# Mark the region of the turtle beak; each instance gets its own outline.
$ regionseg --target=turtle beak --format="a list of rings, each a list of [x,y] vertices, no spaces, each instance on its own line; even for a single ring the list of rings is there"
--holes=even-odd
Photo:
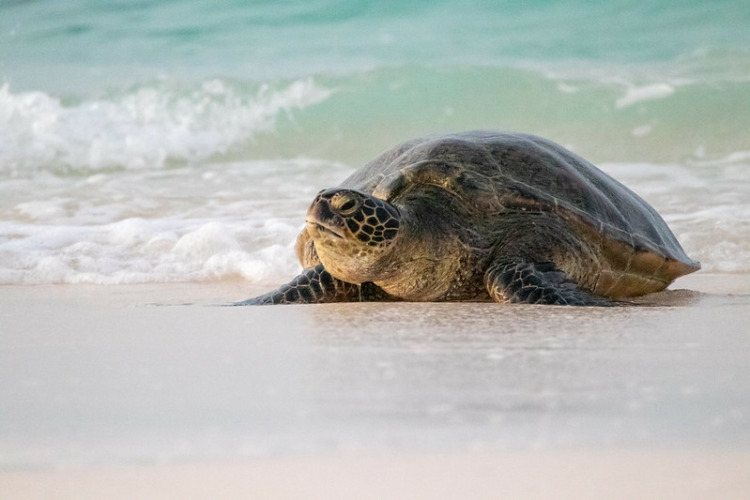
[[[340,239],[344,238],[345,224],[344,220],[331,209],[330,197],[325,196],[325,191],[318,194],[308,210],[306,217],[306,226],[313,239],[326,236]]]

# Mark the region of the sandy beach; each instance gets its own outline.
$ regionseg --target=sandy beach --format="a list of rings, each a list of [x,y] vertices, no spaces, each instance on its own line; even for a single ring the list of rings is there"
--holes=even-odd
[[[750,286],[746,275],[697,275],[679,280],[677,290],[646,298],[641,306],[603,309],[485,304],[336,304],[319,306],[219,307],[259,292],[240,282],[114,286],[0,286],[0,416],[0,495],[4,498],[532,498],[746,498],[750,493],[750,335]]]
[[[623,499],[745,499],[750,488],[748,473],[750,454],[735,452],[641,452],[623,451],[610,453],[588,452],[463,453],[420,455],[406,454],[344,457],[295,458],[150,466],[102,467],[44,472],[25,472],[3,473],[0,479],[1,490],[9,498],[79,499],[246,498],[290,499],[309,498],[321,499],[336,498],[483,499],[512,498],[596,499],[600,498]]]

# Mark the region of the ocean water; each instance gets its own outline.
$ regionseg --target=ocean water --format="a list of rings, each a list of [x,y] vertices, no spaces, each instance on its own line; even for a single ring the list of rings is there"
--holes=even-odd
[[[750,29],[750,3],[738,1],[589,2],[576,1],[328,1],[246,2],[237,0],[189,1],[0,0],[0,284],[177,282],[241,279],[253,284],[276,284],[298,271],[292,248],[307,206],[318,189],[335,185],[357,167],[396,143],[421,134],[483,128],[526,132],[548,137],[586,157],[639,193],[663,215],[690,256],[701,261],[707,273],[750,273]]]

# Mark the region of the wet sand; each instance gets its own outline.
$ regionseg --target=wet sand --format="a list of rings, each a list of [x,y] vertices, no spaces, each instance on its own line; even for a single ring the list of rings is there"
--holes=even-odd
[[[641,306],[600,309],[480,304],[343,304],[257,308],[216,307],[261,292],[238,282],[169,285],[0,287],[0,498],[21,498],[280,498],[354,496],[361,498],[483,498],[539,496],[553,498],[747,498],[750,494],[750,276],[697,274],[678,281],[679,290],[648,298]]]

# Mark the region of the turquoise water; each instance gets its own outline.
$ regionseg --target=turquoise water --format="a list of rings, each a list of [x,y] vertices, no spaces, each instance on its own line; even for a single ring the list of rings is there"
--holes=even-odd
[[[714,272],[750,272],[750,147],[750,3],[737,1],[698,2],[570,1],[424,1],[420,2],[328,1],[251,2],[23,0],[0,2],[0,283],[177,281],[216,279],[239,275],[251,281],[274,281],[296,269],[290,247],[312,193],[341,179],[350,171],[391,145],[420,134],[480,128],[523,131],[552,138],[613,172],[662,212],[689,253]]]
[[[586,72],[592,63],[606,65],[684,62],[683,70],[712,59],[746,58],[750,37],[746,28],[750,17],[750,7],[746,2],[729,0],[709,2],[665,1],[655,3],[624,1],[530,1],[522,3],[506,1],[299,1],[271,2],[218,0],[213,2],[179,1],[143,1],[49,0],[6,2],[2,4],[3,68],[5,78],[18,79],[20,85],[70,88],[70,82],[52,79],[39,65],[61,70],[68,79],[77,73],[96,88],[99,82],[132,84],[164,72],[191,79],[209,76],[223,76],[255,81],[320,74],[352,74],[390,65],[465,66],[517,66],[559,64]],[[711,71],[734,73],[733,69],[716,64]]]

